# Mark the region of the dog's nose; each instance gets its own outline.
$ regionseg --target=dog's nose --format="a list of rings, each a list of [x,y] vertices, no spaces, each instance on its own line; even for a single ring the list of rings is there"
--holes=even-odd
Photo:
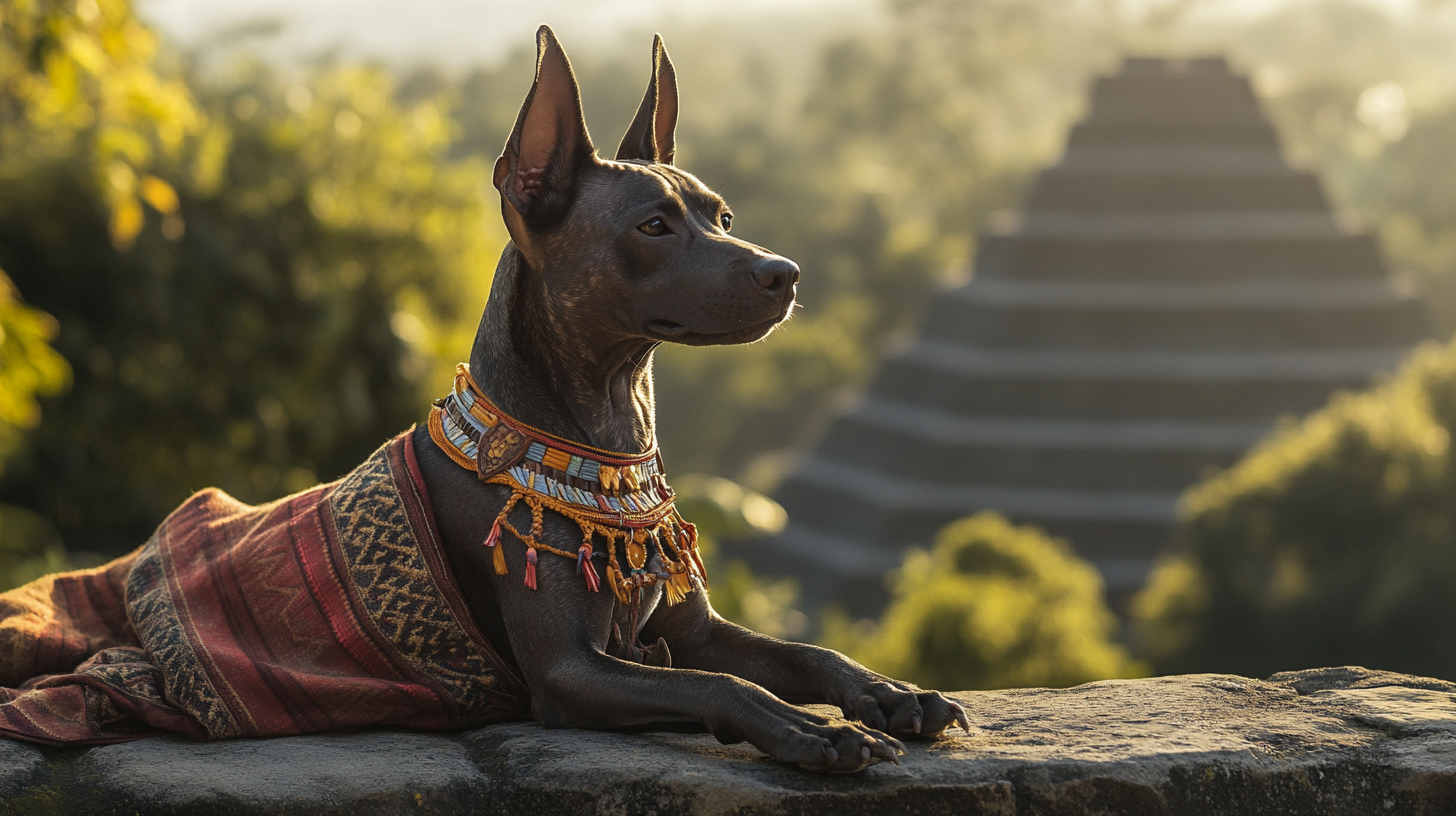
[[[791,260],[777,256],[758,260],[753,271],[754,280],[767,292],[776,297],[781,297],[800,280],[800,268]]]

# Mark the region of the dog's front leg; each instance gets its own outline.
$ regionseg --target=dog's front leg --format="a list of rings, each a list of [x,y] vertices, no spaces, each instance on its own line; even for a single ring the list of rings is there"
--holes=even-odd
[[[961,707],[941,694],[881,675],[834,651],[806,644],[788,642],[761,635],[720,618],[712,609],[704,592],[695,592],[675,607],[657,609],[643,631],[647,639],[663,638],[670,647],[675,666],[734,675],[756,685],[785,700],[798,703],[823,702],[840,707],[845,717],[900,737],[936,737],[954,723],[969,731],[969,721]]]
[[[516,579],[525,563],[511,563],[512,574],[498,577],[497,588],[508,633],[531,694],[533,716],[547,727],[577,727],[602,730],[622,729],[678,722],[700,723],[724,743],[747,741],[774,758],[816,771],[849,772],[860,770],[876,758],[894,761],[903,747],[893,737],[853,723],[832,720],[786,702],[753,683],[726,673],[647,666],[623,661],[605,654],[615,600],[610,591],[586,592],[571,560],[544,557],[538,564],[538,590],[526,589]]]

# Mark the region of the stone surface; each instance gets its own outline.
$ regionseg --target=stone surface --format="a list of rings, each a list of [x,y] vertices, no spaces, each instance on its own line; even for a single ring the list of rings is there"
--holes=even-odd
[[[1086,119],[1072,128],[1063,160],[1043,172],[1029,191],[1021,216],[982,237],[971,282],[930,299],[916,341],[884,363],[865,400],[831,424],[819,445],[774,493],[789,513],[789,527],[772,540],[742,542],[740,553],[759,574],[792,574],[802,586],[800,607],[812,613],[832,601],[856,616],[877,616],[886,596],[883,575],[900,564],[905,547],[924,543],[953,519],[988,508],[1068,538],[1078,553],[1098,566],[1116,604],[1141,585],[1156,553],[1167,545],[1180,493],[1215,467],[1230,466],[1284,415],[1317,409],[1336,390],[1361,388],[1428,333],[1420,303],[1390,285],[1374,239],[1340,228],[1314,176],[1287,166],[1249,83],[1219,60],[1129,59],[1119,74],[1095,81]]]
[[[1220,674],[1095,683],[1065,690],[1033,689],[956,693],[976,727],[933,742],[914,743],[900,765],[878,764],[857,775],[825,777],[773,762],[748,745],[723,746],[709,736],[677,734],[632,735],[545,729],[526,723],[490,727],[461,735],[373,732],[207,743],[169,737],[87,749],[41,749],[0,740],[0,814],[382,814],[386,813],[633,814],[997,814],[1079,816],[1083,814],[1248,814],[1456,814],[1456,683],[1346,667],[1283,674],[1264,681]]]
[[[0,801],[7,801],[27,788],[42,771],[46,763],[40,751],[29,745],[0,739]]]

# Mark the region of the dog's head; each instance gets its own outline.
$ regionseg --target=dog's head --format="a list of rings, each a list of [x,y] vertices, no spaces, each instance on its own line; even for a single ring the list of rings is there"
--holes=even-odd
[[[577,83],[567,57],[549,27],[539,28],[536,77],[493,174],[508,231],[530,274],[538,275],[553,300],[596,328],[621,337],[699,345],[743,343],[762,338],[791,313],[800,269],[792,261],[729,235],[733,216],[725,201],[696,178],[672,165],[678,102],[675,72],[659,37],[653,40],[653,74],[646,95],[613,161],[597,157],[584,122]]]

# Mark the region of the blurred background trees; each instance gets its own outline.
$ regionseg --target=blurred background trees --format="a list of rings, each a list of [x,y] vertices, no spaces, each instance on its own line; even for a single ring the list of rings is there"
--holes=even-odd
[[[867,621],[852,624],[841,615],[829,615],[822,643],[840,650],[876,671],[929,688],[987,689],[1032,686],[1065,687],[1104,678],[1137,676],[1143,671],[1114,640],[1118,622],[1102,600],[1102,580],[1094,567],[1073,554],[1065,541],[1051,538],[1033,526],[1013,526],[996,513],[986,512],[954,522],[939,533],[930,552],[912,550],[892,582],[892,601],[878,624]]]
[[[266,500],[343,474],[384,440],[424,415],[449,351],[467,346],[503,237],[485,207],[485,167],[476,160],[446,161],[451,126],[445,101],[431,97],[400,106],[391,77],[378,69],[326,68],[287,80],[256,64],[241,64],[214,78],[186,72],[165,81],[145,59],[152,37],[116,2],[97,13],[85,0],[78,5],[43,4],[33,44],[6,39],[4,64],[17,72],[0,141],[18,147],[0,159],[0,260],[28,301],[52,313],[61,326],[54,345],[75,371],[72,389],[45,406],[46,421],[30,433],[5,470],[0,495],[53,523],[71,549],[115,555],[138,546],[162,517],[193,490],[213,483],[246,500]],[[118,102],[160,87],[164,96],[122,116],[107,114]],[[81,82],[67,59],[86,61],[96,81]],[[98,28],[96,49],[75,44],[86,27]]]
[[[0,475],[0,585],[64,563],[61,551],[115,554],[134,548],[189,491],[215,484],[246,500],[265,500],[346,471],[383,440],[418,420],[468,347],[504,236],[486,175],[531,80],[529,52],[448,71],[435,64],[364,67],[331,57],[276,66],[250,58],[239,33],[169,50],[123,0],[21,0],[0,7],[0,265],[15,282],[0,297],[0,431],[12,449]],[[1430,3],[1401,15],[1354,0],[1284,2],[1264,16],[1221,15],[1217,3],[1090,4],[1066,0],[892,0],[860,18],[826,12],[778,33],[762,21],[711,23],[667,36],[684,86],[678,162],[724,194],[738,213],[736,233],[795,259],[804,267],[801,314],[766,342],[749,348],[663,349],[657,364],[662,443],[674,473],[703,472],[764,492],[913,325],[921,304],[940,286],[964,281],[980,227],[1016,206],[1024,182],[1056,155],[1090,78],[1129,49],[1179,53],[1224,51],[1253,76],[1294,160],[1318,166],[1338,209],[1380,232],[1397,275],[1428,293],[1442,333],[1456,329],[1456,141],[1456,8]],[[1411,614],[1436,615],[1453,575],[1447,464],[1432,428],[1447,433],[1442,354],[1432,352],[1375,395],[1341,400],[1192,495],[1185,549],[1166,564],[1142,606],[1141,640],[1156,669],[1270,670],[1350,658],[1451,675],[1436,646],[1394,629]],[[954,526],[899,574],[896,604],[874,628],[843,622],[830,639],[881,668],[947,686],[1068,683],[1137,669],[1110,639],[1087,567],[1046,537],[984,517]],[[609,150],[634,112],[647,73],[645,33],[613,46],[568,38],[596,141]],[[731,617],[780,634],[802,633],[790,584],[763,585],[720,552],[714,594]],[[746,502],[711,499],[727,489],[707,478],[689,494],[741,519]],[[1263,628],[1259,643],[1232,648],[1235,620]]]
[[[1180,546],[1159,564],[1138,603],[1138,644],[1160,672],[1224,671],[1264,677],[1282,667],[1359,664],[1429,676],[1456,677],[1456,464],[1449,445],[1456,426],[1456,344],[1423,347],[1393,378],[1367,393],[1338,395],[1326,408],[1279,430],[1236,466],[1204,482],[1186,496]]]
[[[59,394],[68,385],[71,372],[68,363],[50,344],[57,334],[57,323],[53,317],[23,303],[8,278],[0,269],[0,475],[4,472],[6,461],[20,443],[24,432],[34,428],[42,418],[38,397]],[[0,586],[23,582],[67,566],[62,542],[42,516],[19,507],[0,503]]]

